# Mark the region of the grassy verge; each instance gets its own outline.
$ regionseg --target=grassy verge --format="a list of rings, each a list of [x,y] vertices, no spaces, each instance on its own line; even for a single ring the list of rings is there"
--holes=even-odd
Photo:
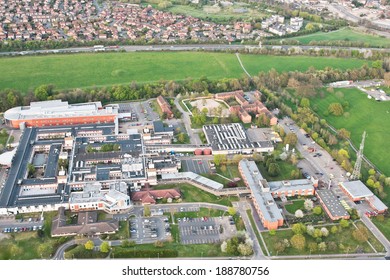
[[[379,217],[376,217],[372,218],[373,223],[377,226],[377,227],[385,236],[389,241],[390,239],[390,218],[388,217],[386,217],[383,221],[379,219],[377,218]]]
[[[252,228],[256,236],[260,246],[262,250],[264,255],[265,255],[267,251],[263,242],[260,236],[260,234],[257,227],[253,217],[252,212],[249,208],[246,212],[249,218],[251,225]]]
[[[120,239],[121,240],[130,238],[129,223],[128,221],[119,221],[119,228],[118,232],[112,235],[108,235],[107,238],[108,239],[112,240],[116,240]]]
[[[99,251],[91,250],[86,250],[84,246],[85,245],[78,245],[75,247],[71,247],[69,251],[68,249],[65,253],[65,259],[97,259],[106,258],[108,255],[108,253],[103,253]]]

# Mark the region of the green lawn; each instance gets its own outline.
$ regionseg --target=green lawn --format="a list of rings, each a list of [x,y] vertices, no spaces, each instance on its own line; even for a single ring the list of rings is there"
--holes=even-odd
[[[291,204],[287,204],[285,205],[285,209],[290,213],[294,215],[296,211],[300,209],[303,210],[304,208],[304,200],[295,200],[293,201],[289,201],[293,203]]]
[[[119,221],[119,228],[118,232],[112,235],[108,235],[107,238],[107,239],[111,240],[126,239],[130,238],[129,223],[128,221]]]
[[[122,255],[126,254],[126,258],[132,258],[135,252],[144,250],[152,253],[155,258],[162,257],[161,254],[157,256],[157,252],[165,250],[172,250],[177,252],[177,258],[192,257],[214,257],[229,256],[225,253],[221,253],[220,244],[198,244],[194,245],[188,244],[184,245],[174,242],[170,243],[165,241],[163,248],[157,248],[152,244],[145,244],[137,245],[131,248],[113,247],[111,257],[115,257],[118,252],[121,252]]]
[[[336,234],[331,234],[327,237],[322,238],[322,241],[328,243],[333,242],[337,244],[337,250],[329,250],[322,252],[311,252],[307,247],[308,242],[317,242],[314,238],[306,234],[304,235],[306,239],[306,246],[304,250],[300,251],[292,247],[286,248],[284,252],[280,252],[278,253],[275,249],[274,245],[279,241],[286,239],[290,240],[293,235],[292,230],[278,230],[274,236],[270,235],[269,232],[265,232],[261,233],[267,245],[269,251],[272,256],[279,255],[298,255],[321,254],[342,254],[359,252],[370,253],[374,252],[367,242],[359,243],[352,237],[352,233],[355,228],[351,225],[348,227],[338,231]],[[376,246],[379,241],[375,240],[374,247],[381,252],[383,248]],[[328,226],[328,230],[330,231],[330,227]]]
[[[175,219],[180,218],[186,217],[188,218],[207,217],[219,217],[224,215],[225,213],[225,211],[220,210],[216,209],[208,208],[201,207],[198,212],[178,212],[174,214]]]
[[[260,236],[260,234],[256,225],[253,217],[252,212],[249,208],[248,210],[246,210],[248,216],[251,224],[251,226],[257,238],[259,244],[261,248],[264,255],[266,255],[266,249]]]
[[[390,47],[390,39],[374,35],[367,34],[365,33],[352,30],[349,28],[346,28],[335,31],[329,32],[319,32],[312,34],[300,36],[291,39],[297,40],[301,43],[306,45],[313,41],[336,41],[357,42],[361,42],[373,47]]]
[[[108,86],[116,84],[127,84],[134,80],[141,83],[150,82],[157,82],[161,80],[183,80],[187,78],[199,78],[204,76],[210,79],[231,78],[243,77],[244,73],[234,54],[205,52],[138,52],[134,53],[90,53],[61,55],[31,56],[9,58],[0,58],[0,71],[2,75],[0,82],[0,89],[11,88],[26,92],[33,89],[42,84],[53,84],[58,89],[80,88],[98,86]],[[254,74],[274,68],[278,71],[306,70],[312,65],[319,70],[328,66],[343,69],[359,67],[364,64],[364,60],[317,57],[306,57],[251,55],[240,55],[246,68],[250,73]]]
[[[278,176],[272,177],[269,174],[266,168],[265,166],[264,168],[263,162],[258,163],[257,165],[263,177],[269,181],[274,181],[289,180],[294,178],[291,178],[291,171],[297,169],[297,167],[288,162],[282,161],[276,161],[276,162],[279,166],[280,170],[280,174]]]
[[[51,257],[56,251],[59,246],[70,239],[64,237],[58,238],[51,238],[50,236],[52,219],[58,212],[48,212],[43,214],[45,218],[43,231],[38,235],[38,231],[14,233],[6,234],[7,238],[0,240],[0,260],[12,259],[17,260],[24,260],[45,258],[46,259]]]
[[[318,107],[318,114],[337,129],[344,128],[351,132],[351,139],[357,149],[360,144],[363,131],[366,130],[367,136],[365,141],[364,154],[369,159],[386,175],[390,176],[390,160],[388,146],[388,139],[390,139],[390,104],[387,102],[379,102],[368,99],[366,94],[357,89],[335,89],[335,93],[340,92],[344,93],[344,98],[340,99],[334,94],[329,93],[324,89],[325,98],[316,97],[311,100],[311,104]],[[330,104],[336,102],[342,103],[344,101],[349,101],[349,109],[345,110],[350,114],[348,118],[330,115],[326,117],[324,114]],[[390,203],[390,197],[389,195],[386,202]]]
[[[234,196],[228,197],[218,197],[210,193],[204,191],[198,188],[188,184],[176,184],[174,185],[160,185],[153,188],[156,189],[160,189],[177,188],[181,190],[182,194],[182,201],[185,202],[205,202],[223,205],[228,206],[232,206],[232,201],[236,201],[239,199],[238,198]]]
[[[389,241],[390,239],[390,217],[386,217],[384,221],[383,222],[378,220],[378,218],[374,217],[372,220],[373,222],[378,228],[386,237]]]

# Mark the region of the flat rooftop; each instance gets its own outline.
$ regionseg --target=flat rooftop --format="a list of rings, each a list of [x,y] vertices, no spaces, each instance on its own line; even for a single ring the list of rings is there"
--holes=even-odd
[[[229,124],[206,125],[202,127],[205,134],[207,141],[211,145],[212,149],[216,151],[221,150],[244,150],[248,149],[252,150],[258,148],[272,148],[273,144],[269,141],[261,141],[251,142],[248,138],[243,126],[239,123],[233,123]]]
[[[217,182],[192,172],[181,172],[177,173],[165,173],[161,175],[162,180],[172,180],[187,179],[195,182],[205,186],[212,189],[219,190],[223,189],[223,184]]]
[[[373,194],[369,189],[368,189],[366,185],[359,180],[355,181],[345,182],[343,182],[341,184],[348,193],[354,198],[366,198],[374,195]]]
[[[346,210],[342,205],[336,195],[330,190],[329,190],[323,189],[325,190],[317,190],[316,192],[317,194],[330,212],[333,217],[340,217],[349,216],[349,214]]]
[[[4,118],[10,120],[29,119],[50,118],[57,117],[61,118],[68,117],[70,118],[75,117],[85,116],[102,115],[117,115],[118,111],[116,108],[110,107],[103,109],[101,102],[94,102],[74,104],[70,104],[66,101],[56,100],[48,100],[50,101],[32,102],[31,101],[30,106],[15,107],[8,110],[4,113]]]
[[[268,191],[262,191],[267,187],[266,182],[263,178],[255,162],[244,159],[239,162],[240,167],[247,181],[253,197],[259,207],[261,212],[263,215],[265,220],[272,222],[276,222],[283,219],[281,212],[274,200],[271,193]]]
[[[268,182],[271,192],[280,191],[285,191],[306,190],[310,190],[314,189],[313,183],[310,180],[306,179],[298,179],[296,180],[290,180],[278,181]]]

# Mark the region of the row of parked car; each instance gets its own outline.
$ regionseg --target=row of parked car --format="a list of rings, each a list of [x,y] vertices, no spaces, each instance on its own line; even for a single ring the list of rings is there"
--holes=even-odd
[[[17,227],[5,228],[3,229],[3,233],[15,233],[19,232],[34,231],[41,230],[42,228],[42,226],[31,226],[29,227]]]

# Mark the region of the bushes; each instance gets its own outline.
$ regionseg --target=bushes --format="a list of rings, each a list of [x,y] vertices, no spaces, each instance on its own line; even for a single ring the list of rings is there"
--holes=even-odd
[[[123,248],[118,247],[114,247],[112,251],[113,253],[111,256],[114,258],[165,258],[178,257],[178,252],[177,250],[169,249],[154,249],[156,250],[146,249],[141,250],[139,249],[135,250],[131,249],[128,250]]]

